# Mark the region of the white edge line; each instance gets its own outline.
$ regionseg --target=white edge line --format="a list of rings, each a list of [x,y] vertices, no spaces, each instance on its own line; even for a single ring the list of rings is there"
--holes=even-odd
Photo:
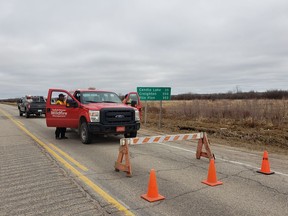
[[[257,167],[255,167],[251,165],[244,163],[236,161],[229,160],[220,158],[217,158],[217,160],[222,160],[220,161],[228,162],[234,164],[240,165],[248,167],[255,169],[260,169]],[[196,151],[188,150],[180,147],[172,146],[167,144],[161,143],[156,143],[162,145],[172,148],[174,148],[180,150],[186,151],[187,152],[196,153]],[[287,174],[280,172],[276,172],[275,170],[275,173],[280,175],[287,176],[288,178],[288,174]]]

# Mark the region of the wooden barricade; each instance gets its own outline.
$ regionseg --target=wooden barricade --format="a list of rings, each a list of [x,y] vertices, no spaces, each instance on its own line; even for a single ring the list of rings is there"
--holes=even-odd
[[[173,135],[157,136],[145,137],[127,138],[123,138],[120,140],[120,144],[118,157],[116,162],[115,163],[115,171],[122,171],[126,172],[127,176],[130,177],[132,176],[132,172],[129,153],[129,145],[145,144],[152,143],[157,143],[186,140],[198,140],[198,142],[196,154],[196,158],[199,159],[203,157],[209,158],[209,160],[214,158],[214,154],[212,152],[210,148],[210,143],[205,132],[200,132],[202,133],[184,134]],[[204,146],[206,151],[204,153],[203,150],[203,144]]]
[[[120,140],[120,144],[118,157],[116,162],[115,163],[115,171],[119,172],[120,170],[126,172],[126,175],[129,177],[133,176],[132,175],[132,171],[130,161],[129,149],[127,140],[130,138],[123,138]],[[124,162],[123,164],[123,160],[124,158]]]
[[[200,139],[198,141],[197,149],[196,154],[196,158],[199,159],[202,157],[200,156],[205,157],[211,159],[215,158],[215,157],[210,148],[210,143],[207,137],[207,134],[205,133],[203,133],[203,137]],[[203,150],[203,145],[204,145],[206,152],[201,151]]]

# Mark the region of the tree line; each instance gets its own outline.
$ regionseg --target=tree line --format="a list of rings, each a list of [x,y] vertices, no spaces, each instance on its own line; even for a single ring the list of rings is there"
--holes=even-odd
[[[171,100],[196,100],[194,99],[203,100],[208,100],[229,99],[288,99],[288,91],[282,90],[269,90],[265,92],[257,92],[253,91],[245,92],[236,92],[218,93],[204,94],[186,93],[182,94],[174,95],[171,96]]]
[[[288,91],[282,90],[268,90],[265,92],[257,92],[253,91],[245,92],[237,92],[217,93],[205,94],[187,93],[175,95],[171,95],[171,100],[196,100],[194,99],[203,100],[208,100],[229,99],[288,99]],[[9,98],[7,99],[0,99],[0,102],[6,102],[13,103],[17,102],[20,98]]]

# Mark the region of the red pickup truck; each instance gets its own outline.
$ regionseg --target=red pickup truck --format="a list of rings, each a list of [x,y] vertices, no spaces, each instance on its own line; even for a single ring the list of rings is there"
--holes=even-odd
[[[129,97],[133,100],[131,103],[134,107],[124,104],[116,93],[108,91],[102,91],[94,89],[80,89],[73,91],[73,92],[61,89],[49,89],[46,104],[46,123],[48,127],[61,127],[77,129],[81,139],[82,143],[87,144],[91,143],[93,134],[124,134],[125,137],[137,137],[137,132],[140,128],[140,120],[141,104],[137,92],[129,93]],[[57,99],[60,94],[64,95],[66,99],[66,104],[62,105],[56,104]]]

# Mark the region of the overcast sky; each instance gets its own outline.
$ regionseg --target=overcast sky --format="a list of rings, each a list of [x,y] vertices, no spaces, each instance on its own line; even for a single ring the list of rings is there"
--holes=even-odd
[[[110,90],[122,94],[131,91],[136,91],[136,87],[172,87],[172,94],[191,93],[223,93],[236,90],[247,91],[263,91],[275,89],[288,90],[288,0],[144,0],[33,0],[0,0],[0,98],[19,97],[27,94],[46,95],[49,88],[61,88],[70,90],[77,88],[95,87],[99,89]]]

